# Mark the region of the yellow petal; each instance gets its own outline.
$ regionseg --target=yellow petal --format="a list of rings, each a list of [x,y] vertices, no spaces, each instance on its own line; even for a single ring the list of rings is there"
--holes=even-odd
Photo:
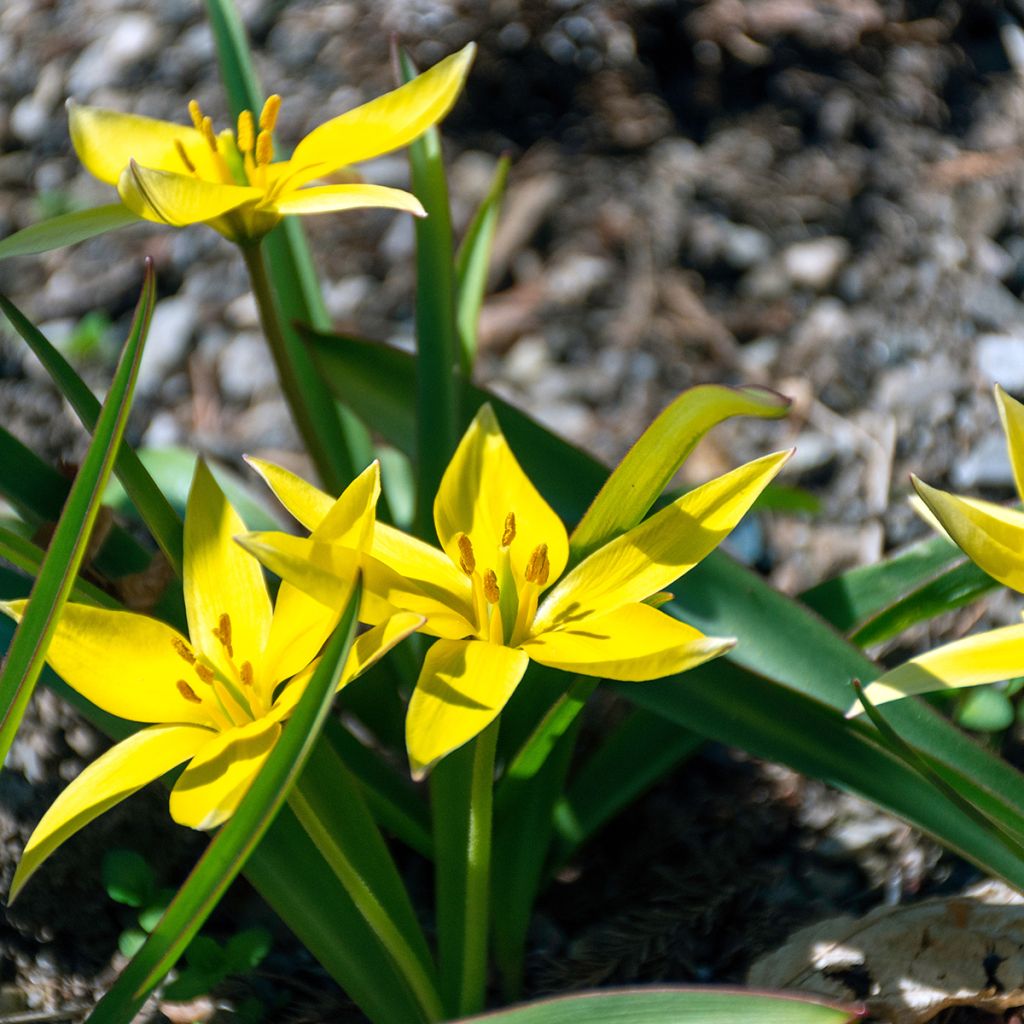
[[[224,214],[247,204],[254,204],[264,196],[262,189],[199,179],[191,175],[156,169],[149,169],[133,161],[121,172],[117,185],[121,201],[136,215],[150,221],[177,226],[212,221]]]
[[[186,610],[192,641],[228,679],[236,678],[235,667],[248,659],[255,667],[260,661],[269,635],[272,613],[269,597],[259,562],[236,544],[233,537],[245,531],[244,523],[228,502],[204,462],[200,460],[197,464],[187,504],[184,532],[184,561],[183,586]],[[221,632],[225,616],[229,618],[230,647],[213,632]]]
[[[334,505],[334,498],[295,474],[273,463],[253,457],[245,456],[246,461],[264,480],[287,511],[302,525],[309,531],[314,530]]]
[[[346,488],[312,532],[311,539],[317,542],[337,544],[362,551],[368,549],[373,537],[376,504],[380,494],[380,478],[379,463],[375,460],[357,477]]]
[[[371,554],[377,560],[415,584],[418,590],[457,610],[466,617],[472,616],[472,589],[469,579],[457,568],[443,551],[384,523],[376,523]]]
[[[561,629],[543,633],[523,643],[522,648],[531,658],[545,665],[567,671],[620,680],[633,681],[655,679],[685,671],[723,653],[735,644],[734,640],[705,636],[692,627],[644,604],[629,604],[604,615],[584,618]]]
[[[1024,513],[977,499],[960,498],[932,487],[913,477],[914,485],[919,495],[959,547],[982,569],[997,580],[1018,591],[1024,592]]]
[[[142,787],[193,756],[216,736],[215,732],[193,726],[175,726],[149,727],[122,741],[87,766],[61,793],[47,811],[29,838],[11,885],[8,901],[12,901],[39,866],[58,846],[85,825]]]
[[[535,635],[648,598],[689,570],[715,548],[735,526],[790,455],[788,451],[769,455],[740,467],[693,490],[590,555],[556,585],[539,608],[531,634]]]
[[[403,86],[320,125],[298,143],[291,159],[293,165],[314,165],[315,169],[304,180],[322,176],[341,167],[381,155],[408,144],[445,115],[454,103],[461,89],[475,51],[472,43]]]
[[[281,731],[279,723],[269,718],[264,718],[216,735],[193,759],[176,782],[170,797],[170,808],[173,819],[180,824],[196,829],[207,830],[215,828],[232,815],[276,743]]]
[[[408,709],[406,724],[406,740],[413,778],[422,779],[436,762],[479,734],[498,716],[519,683],[529,662],[528,656],[520,650],[475,640],[439,640],[428,651]]]
[[[283,581],[278,590],[269,640],[256,676],[256,684],[264,701],[269,702],[278,684],[304,670],[316,657],[333,630],[340,616],[341,606],[327,606],[289,583]]]
[[[1024,498],[1024,405],[1012,398],[997,383],[995,390],[997,405],[1006,435],[1011,465],[1018,495]]]
[[[195,691],[202,691],[202,685],[189,662],[178,652],[189,650],[189,645],[177,632],[158,620],[125,611],[104,609],[69,602],[64,607],[47,653],[47,661],[68,684],[101,709],[126,720],[149,723],[191,723],[209,725],[211,720],[205,710],[213,704],[196,703],[182,695],[177,682],[182,679]],[[0,603],[0,608],[16,620],[20,620],[26,601]]]
[[[79,158],[90,173],[107,184],[116,185],[122,173],[132,159],[144,167],[182,173],[187,171],[175,147],[176,139],[183,145],[191,158],[208,147],[202,135],[195,128],[170,122],[68,102],[68,111],[71,140]]]
[[[418,199],[410,193],[400,189],[370,184],[344,184],[340,185],[312,187],[286,192],[271,204],[273,209],[281,215],[307,215],[343,211],[360,208],[385,208],[403,211],[421,217],[426,216],[426,212]]]
[[[410,613],[398,613],[379,625],[360,635],[352,645],[338,686],[338,690],[361,675],[400,642],[421,627],[425,619],[421,616]],[[317,665],[312,662],[302,673],[291,680],[282,690],[274,704],[270,716],[281,721],[292,713]]]
[[[497,559],[508,516],[513,513],[515,521],[515,537],[509,549],[512,568],[521,584],[533,551],[541,544],[547,545],[550,581],[555,581],[564,569],[568,558],[568,539],[565,527],[523,471],[507,443],[490,405],[483,405],[463,437],[442,478],[434,504],[434,517],[439,541],[455,566],[460,564],[459,536],[466,533],[472,543],[479,570],[498,569]]]
[[[996,629],[959,640],[916,657],[888,672],[865,688],[865,694],[872,704],[879,705],[911,695],[997,682],[1024,674],[1024,624]],[[863,713],[861,702],[854,700],[847,712],[848,717]]]

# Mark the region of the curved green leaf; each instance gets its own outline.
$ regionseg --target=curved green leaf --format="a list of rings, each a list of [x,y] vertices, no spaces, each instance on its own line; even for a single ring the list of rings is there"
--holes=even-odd
[[[77,243],[106,232],[135,223],[140,223],[139,218],[120,202],[86,210],[74,212],[45,220],[23,229],[0,241],[0,260],[18,256],[35,254]]]

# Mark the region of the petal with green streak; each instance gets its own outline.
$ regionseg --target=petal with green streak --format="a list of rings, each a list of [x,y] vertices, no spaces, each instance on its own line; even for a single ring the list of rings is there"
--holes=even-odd
[[[326,493],[295,474],[273,463],[250,456],[245,456],[246,461],[264,480],[282,505],[294,519],[310,531],[314,530],[331,509],[335,500]]]
[[[380,480],[379,463],[375,461],[349,484],[312,532],[311,539],[317,542],[337,544],[361,551],[368,549],[373,535],[376,504],[380,494]]]
[[[460,564],[459,534],[467,534],[472,543],[478,570],[494,569],[501,576],[497,562],[507,516],[513,512],[515,519],[515,537],[509,549],[513,571],[521,583],[533,551],[545,543],[550,567],[549,579],[553,581],[563,572],[568,559],[568,538],[564,525],[523,471],[506,441],[491,406],[484,404],[463,437],[442,478],[434,504],[435,527],[442,546],[456,567]]]
[[[312,187],[287,192],[271,204],[276,212],[283,215],[308,215],[343,211],[361,208],[384,208],[407,212],[420,217],[427,215],[418,199],[410,193],[400,189],[370,184],[343,184]]]
[[[708,555],[733,529],[791,454],[788,450],[760,458],[692,490],[630,530],[596,550],[554,586],[539,609],[531,632],[536,635],[591,615],[599,615],[625,604],[641,601],[666,587]]]
[[[277,741],[282,726],[268,716],[218,734],[194,757],[176,782],[170,797],[171,816],[178,823],[195,829],[208,830],[217,827],[232,815]]]
[[[1024,497],[1024,405],[1012,398],[997,384],[995,388],[996,401],[1006,436],[1010,460],[1018,495]]]
[[[122,202],[136,215],[150,221],[178,227],[196,223],[212,221],[224,214],[247,204],[253,205],[265,196],[262,190],[250,187],[204,180],[187,174],[147,168],[133,161],[121,173],[117,186]]]
[[[413,778],[423,778],[435,763],[479,734],[498,716],[521,680],[530,659],[522,650],[475,640],[439,640],[428,651],[408,709],[406,723],[406,740]]]
[[[91,763],[65,788],[46,812],[29,839],[11,885],[9,901],[13,900],[23,886],[44,860],[63,842],[85,825],[139,789],[192,757],[214,739],[216,734],[210,730],[186,725],[160,725],[142,730],[119,743]]]
[[[192,641],[227,678],[234,679],[237,675],[230,662],[239,667],[246,659],[255,666],[259,663],[269,636],[272,614],[270,601],[259,562],[235,543],[235,536],[245,531],[244,523],[229,503],[204,462],[200,460],[197,464],[187,504],[184,531],[184,560],[183,587],[186,610]],[[222,615],[230,616],[231,653],[213,632],[219,629]]]
[[[872,704],[879,705],[911,695],[998,682],[1024,674],[1024,624],[996,629],[961,639],[916,657],[886,673],[865,688],[865,695]],[[855,700],[847,712],[848,717],[864,712],[860,702]]]
[[[359,636],[353,644],[343,670],[338,690],[361,675],[400,642],[418,629],[424,622],[423,617],[410,613],[399,613]],[[316,668],[317,662],[313,662],[287,683],[274,703],[270,716],[278,720],[286,719],[294,710]]]
[[[294,165],[312,165],[316,167],[305,180],[321,176],[342,167],[384,154],[408,144],[443,117],[454,103],[462,87],[475,51],[474,44],[469,44],[403,86],[343,114],[317,127],[298,143],[290,161]]]
[[[70,686],[98,707],[118,717],[134,722],[211,724],[203,704],[187,700],[178,689],[178,681],[183,680],[195,691],[200,691],[203,685],[177,650],[190,645],[175,630],[158,620],[126,611],[105,609],[69,602],[62,611],[47,653],[47,661]],[[19,621],[26,602],[22,600],[0,604],[0,609]]]
[[[919,495],[958,546],[983,570],[997,580],[1020,592],[1024,592],[1024,513],[977,499],[962,498],[931,487],[914,477],[914,485]]]
[[[90,173],[100,180],[115,186],[131,159],[148,168],[177,172],[186,171],[175,147],[175,140],[180,141],[190,155],[208,148],[205,138],[195,128],[161,120],[68,102],[69,127],[72,143],[79,158]]]
[[[635,681],[655,679],[685,671],[721,654],[734,645],[735,640],[710,637],[662,612],[640,603],[626,605],[604,615],[586,617],[525,641],[520,647],[535,661],[557,669],[618,680]]]

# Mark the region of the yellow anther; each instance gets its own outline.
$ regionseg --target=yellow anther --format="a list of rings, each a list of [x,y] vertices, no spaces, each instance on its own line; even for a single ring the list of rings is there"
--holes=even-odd
[[[460,534],[457,539],[457,543],[460,554],[460,567],[467,576],[471,576],[475,570],[476,564],[472,543],[466,534]]]
[[[232,640],[232,630],[230,616],[226,613],[222,613],[219,618],[219,623],[217,628],[213,629],[213,634],[220,642],[225,649],[229,658],[233,657]]]
[[[272,94],[266,101],[261,112],[259,120],[259,127],[261,131],[271,132],[274,130],[281,105],[281,97],[277,94]]]
[[[248,110],[244,110],[238,115],[237,128],[237,146],[241,153],[248,153],[252,151],[255,141],[255,136],[254,121],[252,112]]]
[[[189,685],[185,680],[177,680],[176,687],[183,698],[190,703],[201,704],[202,700]]]
[[[174,145],[178,155],[182,162],[191,174],[197,174],[196,168],[189,157],[182,143],[179,139],[174,139]]]
[[[240,671],[241,682],[247,687],[251,686],[253,684],[254,674],[253,665],[247,660],[242,663]]]
[[[493,605],[498,603],[500,599],[500,591],[498,586],[496,573],[492,569],[488,569],[484,574],[483,579],[483,587],[485,596],[488,602]]]
[[[196,662],[196,658],[194,654],[184,641],[178,637],[173,637],[172,642],[175,652],[189,664],[193,666]]]
[[[207,666],[197,663],[194,667],[196,673],[200,680],[209,685],[213,684],[215,676],[213,671]]]
[[[547,583],[550,571],[550,565],[547,553],[548,549],[546,544],[540,544],[532,552],[525,571],[525,577],[528,582],[535,583],[539,586],[543,586]]]
[[[212,118],[208,116],[204,116],[199,128],[211,150],[216,153],[218,151],[216,134],[214,133]]]
[[[193,99],[188,102],[188,110],[194,126],[198,130],[202,130],[202,124],[204,119],[201,108],[196,100]]]
[[[501,547],[509,547],[516,535],[516,522],[514,512],[509,512],[505,519],[504,528],[501,540]]]
[[[256,139],[255,148],[255,160],[258,165],[265,165],[271,162],[273,154],[273,144],[270,132],[262,129]]]

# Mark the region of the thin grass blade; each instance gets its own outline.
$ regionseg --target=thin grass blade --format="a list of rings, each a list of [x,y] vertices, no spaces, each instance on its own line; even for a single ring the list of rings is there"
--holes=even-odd
[[[18,256],[35,254],[77,243],[106,232],[135,223],[139,223],[139,218],[120,202],[82,211],[78,211],[45,220],[25,228],[0,241],[0,260]]]

